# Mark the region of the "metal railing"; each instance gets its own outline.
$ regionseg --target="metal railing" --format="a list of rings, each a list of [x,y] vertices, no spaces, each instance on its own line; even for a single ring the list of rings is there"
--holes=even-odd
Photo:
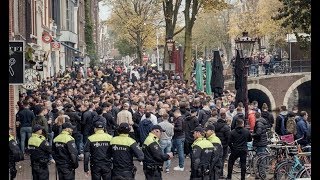
[[[291,63],[287,60],[283,60],[285,61],[277,62],[276,61],[277,66],[281,66],[278,64],[282,64],[281,67],[286,67],[291,65],[290,71],[278,71],[275,73],[271,67],[270,71],[271,69],[271,75],[275,75],[292,73],[311,72],[311,60],[292,60]],[[228,66],[228,67],[224,69],[224,77],[225,81],[228,80],[232,80],[233,72],[232,66]],[[259,76],[261,76],[265,74],[265,70],[263,65],[262,63],[258,63],[256,67],[260,68],[259,69]],[[250,74],[247,78],[256,77],[258,76],[257,75]],[[250,73],[250,67],[251,65],[248,66],[248,70]]]

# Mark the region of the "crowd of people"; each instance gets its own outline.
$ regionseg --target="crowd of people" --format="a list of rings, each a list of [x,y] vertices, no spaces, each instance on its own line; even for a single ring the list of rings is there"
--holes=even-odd
[[[44,174],[49,175],[47,163],[56,163],[59,179],[74,179],[79,160],[83,160],[85,173],[95,179],[122,179],[133,179],[136,169],[133,163],[134,156],[140,161],[147,179],[161,179],[161,172],[163,168],[166,173],[170,173],[171,165],[170,159],[176,154],[178,158],[178,163],[172,170],[179,171],[185,171],[185,158],[191,158],[191,179],[206,177],[212,179],[225,178],[231,179],[233,163],[240,156],[241,168],[241,179],[244,179],[247,148],[247,142],[253,141],[253,145],[257,147],[259,152],[264,152],[267,145],[266,134],[267,130],[275,125],[275,131],[281,136],[292,132],[296,138],[304,137],[298,142],[304,145],[310,143],[310,124],[307,120],[309,115],[304,111],[297,112],[296,106],[293,112],[288,112],[285,106],[281,106],[281,113],[275,120],[266,103],[259,110],[257,101],[253,101],[249,106],[248,115],[248,121],[245,120],[245,110],[242,103],[235,104],[235,93],[226,89],[221,97],[216,98],[196,90],[194,82],[188,85],[180,79],[168,79],[166,75],[150,67],[135,66],[131,71],[127,72],[119,70],[115,71],[111,64],[85,72],[86,75],[77,75],[75,69],[69,69],[58,77],[46,78],[37,89],[20,94],[16,123],[17,144],[12,136],[9,140],[15,153],[10,152],[12,156],[10,169],[11,177],[15,177],[15,162],[21,160],[30,154],[33,178],[48,179]],[[231,153],[228,162],[228,173],[226,178],[223,174],[224,164],[230,151]],[[292,124],[291,117],[294,117],[295,131],[291,129]],[[21,152],[19,156],[15,155],[18,147]],[[245,125],[249,125],[250,130],[245,129]]]

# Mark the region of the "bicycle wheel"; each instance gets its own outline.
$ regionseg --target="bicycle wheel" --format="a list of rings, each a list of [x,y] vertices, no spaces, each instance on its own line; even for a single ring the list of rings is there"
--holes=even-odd
[[[256,155],[253,160],[253,171],[257,178],[259,173],[258,170],[258,165],[261,161],[261,159],[265,156],[270,155],[265,153],[264,153],[260,153]]]
[[[264,180],[268,179],[272,179],[274,175],[274,171],[277,160],[277,157],[273,155],[268,155],[261,158],[259,165],[258,163],[257,165],[258,173],[258,177],[259,177]]]
[[[292,69],[291,67],[287,66],[285,69],[286,74],[287,73],[291,73]]]
[[[288,161],[287,160],[280,162],[276,167],[274,173],[274,179],[277,180],[285,180],[289,179],[289,173],[291,169],[294,164],[294,162],[292,161]]]
[[[279,74],[283,72],[283,68],[280,66],[275,66],[274,68],[274,72],[275,74]]]
[[[296,178],[311,178],[311,167],[305,167],[305,168],[300,170],[297,175]]]

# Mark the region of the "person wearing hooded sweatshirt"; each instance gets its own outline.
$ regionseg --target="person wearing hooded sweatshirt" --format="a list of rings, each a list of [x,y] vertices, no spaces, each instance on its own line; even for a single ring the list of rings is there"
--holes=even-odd
[[[287,134],[285,124],[286,126],[287,116],[287,112],[288,114],[286,106],[282,105],[280,108],[280,113],[278,117],[276,119],[275,132],[280,136],[286,135]]]
[[[269,126],[267,120],[263,118],[259,112],[256,112],[255,115],[256,121],[253,132],[252,136],[254,140],[253,141],[253,146],[256,147],[257,147],[256,153],[261,153],[266,151],[266,148],[268,143],[267,139],[267,135],[266,133]]]
[[[152,121],[151,120],[151,114],[150,112],[146,112],[145,115],[145,120],[144,118],[141,122],[140,120],[139,126],[138,129],[139,127],[140,139],[140,144],[142,147],[142,143],[143,144],[151,129],[153,125]]]
[[[231,180],[232,176],[233,166],[236,160],[240,157],[241,175],[241,180],[245,180],[246,168],[247,147],[247,143],[252,141],[252,138],[250,133],[248,129],[244,128],[244,120],[240,118],[238,118],[236,122],[236,128],[231,131],[228,141],[228,144],[231,150],[231,153],[228,160],[228,171],[227,180]]]
[[[200,111],[199,109],[198,118],[198,120],[201,125],[205,125],[205,124],[211,116],[211,111],[209,101],[204,101],[202,105],[203,105],[203,107]]]
[[[225,113],[223,114],[224,113],[220,114],[220,117],[217,122],[213,124],[215,128],[215,132],[217,137],[220,139],[223,150],[222,163],[222,168],[220,172],[220,178],[224,179],[223,174],[224,163],[226,159],[228,152],[228,140],[230,132],[230,127],[227,123],[225,117],[226,117]]]

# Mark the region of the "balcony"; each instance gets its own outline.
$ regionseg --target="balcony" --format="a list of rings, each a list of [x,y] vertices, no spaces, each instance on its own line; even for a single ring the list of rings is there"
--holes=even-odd
[[[78,35],[70,31],[60,30],[61,37],[60,35],[59,40],[59,41],[68,42],[74,43],[77,44],[78,42]]]

